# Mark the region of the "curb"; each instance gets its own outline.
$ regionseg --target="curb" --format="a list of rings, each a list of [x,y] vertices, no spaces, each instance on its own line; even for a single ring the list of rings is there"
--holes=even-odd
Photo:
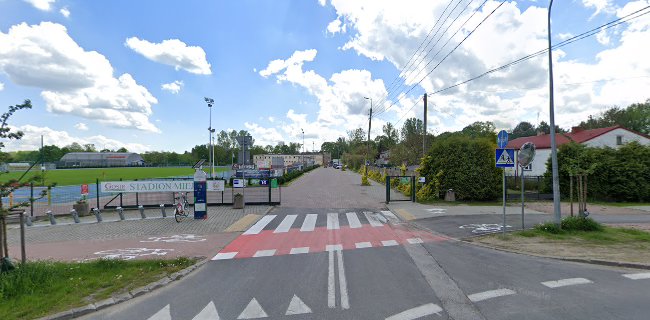
[[[159,280],[139,288],[136,288],[126,293],[114,296],[113,297],[83,306],[40,318],[37,320],[67,320],[83,316],[112,306],[146,294],[152,291],[166,286],[173,282],[178,280],[186,276],[210,260],[211,259],[205,258],[193,265],[164,277]]]
[[[561,257],[536,254],[526,252],[495,247],[481,243],[472,242],[464,239],[460,239],[461,242],[472,245],[504,252],[519,254],[528,256],[545,258],[557,260],[598,265],[629,268],[648,270],[650,270],[650,265],[638,263],[625,262],[621,262],[605,260],[594,259]]]

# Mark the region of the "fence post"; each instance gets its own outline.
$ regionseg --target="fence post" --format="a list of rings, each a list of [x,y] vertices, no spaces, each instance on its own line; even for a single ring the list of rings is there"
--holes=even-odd
[[[139,206],[139,193],[136,192],[135,194],[136,198],[136,206]],[[135,179],[135,181],[138,181],[138,179]]]
[[[272,200],[272,195],[271,182],[271,178],[270,175],[267,181],[268,187],[268,204],[270,207]]]
[[[386,204],[389,204],[390,200],[390,176],[388,175],[384,178],[386,179],[385,183],[386,195]]]
[[[411,176],[411,200],[412,202],[416,202],[416,187],[415,176]]]
[[[121,192],[119,195],[120,201],[120,205],[118,206],[122,207],[123,205],[123,195]],[[122,178],[120,178],[120,181],[122,181]]]
[[[99,194],[99,180],[97,177],[96,182],[96,207],[98,210],[100,205]]]
[[[31,226],[31,217],[33,217],[34,205],[34,197],[33,190],[34,192],[33,186],[33,182],[31,182],[30,185],[30,224],[27,224]]]

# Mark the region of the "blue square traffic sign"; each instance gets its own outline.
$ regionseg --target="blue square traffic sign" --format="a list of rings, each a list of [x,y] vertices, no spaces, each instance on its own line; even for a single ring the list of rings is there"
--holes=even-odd
[[[514,153],[514,149],[496,149],[495,155],[496,165],[497,168],[505,168],[514,167],[515,163],[514,158],[515,160]]]

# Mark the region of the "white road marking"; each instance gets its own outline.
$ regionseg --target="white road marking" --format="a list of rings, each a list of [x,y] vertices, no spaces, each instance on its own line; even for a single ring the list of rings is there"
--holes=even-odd
[[[555,281],[551,281],[543,282],[541,284],[550,288],[555,288],[572,285],[593,283],[589,280],[584,278],[567,278],[569,279],[564,279]]]
[[[276,250],[277,249],[273,249],[269,250],[260,250],[256,252],[253,256],[254,257],[261,257],[272,256],[275,254]]]
[[[326,245],[325,251],[331,251],[342,250],[342,246],[341,244],[337,244],[335,245]]]
[[[423,240],[420,238],[411,238],[407,239],[407,242],[411,244],[416,244],[423,243]]]
[[[623,274],[623,277],[634,280],[646,279],[650,279],[650,273],[636,273],[634,274]]]
[[[170,307],[170,305],[166,305],[166,306],[150,317],[148,320],[171,320]]]
[[[425,209],[428,211],[435,214],[441,214],[445,212],[447,210],[443,208],[431,208],[429,209]]]
[[[214,304],[215,303],[211,301],[202,311],[193,318],[193,320],[219,320],[220,318],[217,310]]]
[[[383,226],[383,225],[380,220],[378,220],[377,216],[371,212],[364,212],[364,214],[367,219],[372,227],[379,227]]]
[[[317,220],[317,214],[307,214],[305,219],[300,230],[301,232],[312,231],[315,229],[315,225]]]
[[[355,243],[356,248],[360,249],[361,248],[367,248],[372,247],[372,244],[369,242],[357,242],[359,243]]]
[[[310,247],[296,247],[298,248],[293,248],[290,250],[290,254],[300,254],[309,253]]]
[[[212,260],[225,260],[234,258],[238,252],[227,252],[223,253],[218,253],[214,258],[213,256]]]
[[[269,317],[266,313],[262,308],[255,298],[253,298],[249,303],[247,306],[238,317],[237,319],[251,319],[262,318]]]
[[[301,314],[312,313],[311,309],[298,297],[294,294],[294,295],[285,314],[286,315],[292,315]]]
[[[275,215],[267,215],[263,217],[260,220],[252,226],[245,232],[242,234],[246,235],[255,234],[259,234],[264,228],[267,225],[277,216]]]
[[[515,294],[516,292],[512,290],[508,289],[497,289],[495,290],[491,290],[474,294],[468,295],[469,300],[473,302],[477,302],[493,298],[510,295]]]
[[[381,241],[382,245],[386,247],[387,246],[395,246],[399,245],[397,241],[395,240],[384,240],[386,241]]]
[[[327,216],[327,229],[329,230],[336,229],[340,229],[339,221],[337,213],[328,213]]]
[[[283,233],[288,232],[291,227],[296,219],[298,215],[287,215],[278,226],[274,231],[273,233]]]
[[[400,221],[398,217],[390,211],[381,211],[382,214],[389,220],[393,223],[399,223]]]
[[[335,291],[335,287],[334,260],[334,251],[332,250],[328,250],[329,252],[329,257],[328,262],[329,260],[328,269],[328,307],[331,308],[335,308],[336,306]]]
[[[362,225],[361,224],[355,212],[347,212],[346,215],[348,222],[350,228],[361,228]]]
[[[386,318],[386,320],[411,320],[416,319],[441,312],[443,309],[437,305],[432,303],[431,303],[407,310]]]
[[[343,259],[342,250],[337,250],[338,266],[339,282],[339,286],[341,298],[341,306],[344,310],[350,308],[348,295],[346,278],[345,274],[344,263]]]

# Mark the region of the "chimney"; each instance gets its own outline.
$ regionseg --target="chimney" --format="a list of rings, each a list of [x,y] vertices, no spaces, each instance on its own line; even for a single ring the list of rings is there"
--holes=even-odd
[[[571,133],[577,133],[583,131],[584,129],[578,126],[573,126],[571,130]]]

